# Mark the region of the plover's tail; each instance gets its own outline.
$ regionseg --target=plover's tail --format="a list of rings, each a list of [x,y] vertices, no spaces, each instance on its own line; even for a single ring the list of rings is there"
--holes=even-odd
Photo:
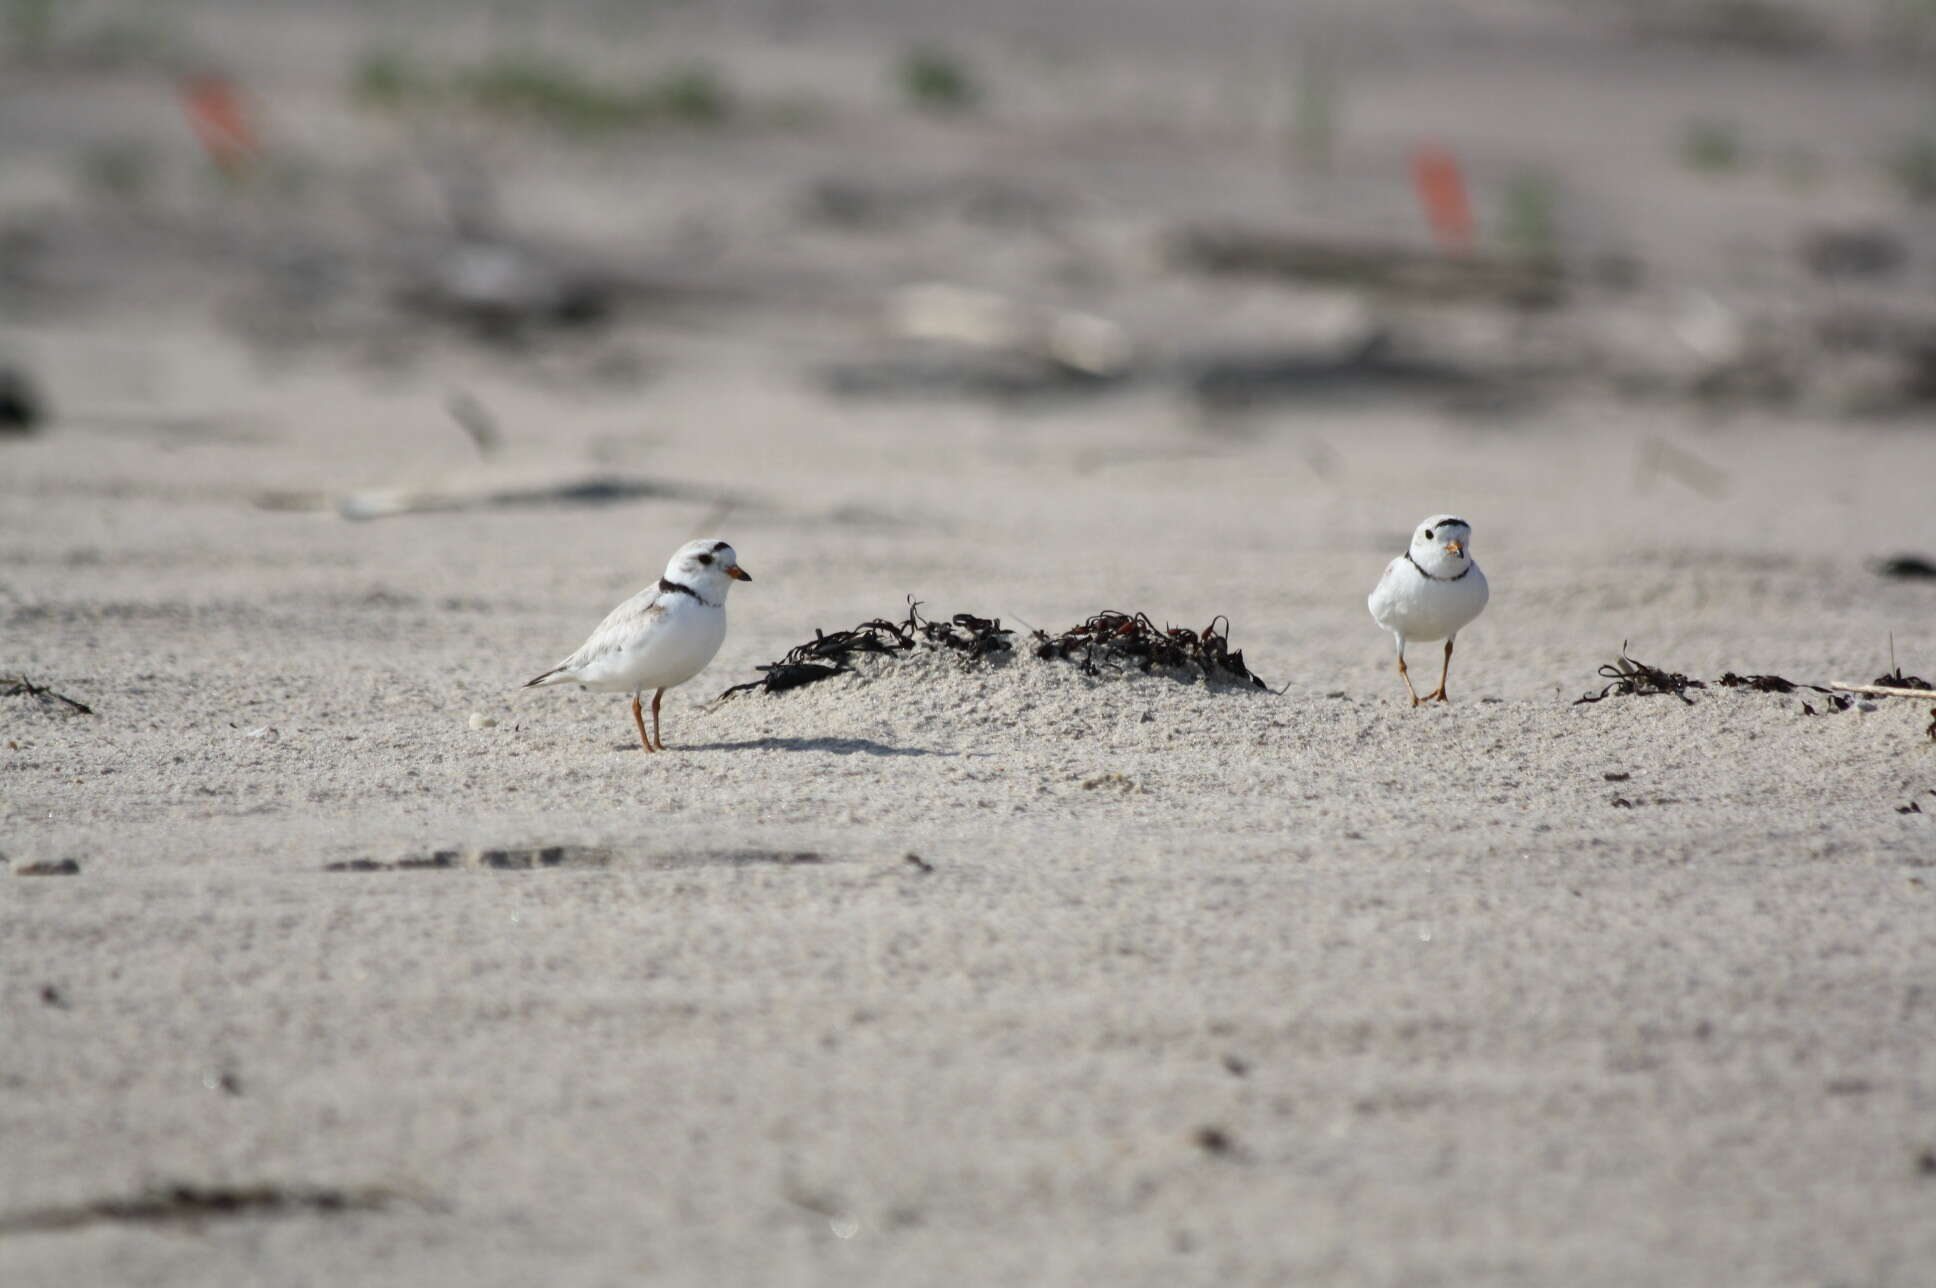
[[[565,666],[558,666],[526,682],[522,687],[534,687],[571,682]]]

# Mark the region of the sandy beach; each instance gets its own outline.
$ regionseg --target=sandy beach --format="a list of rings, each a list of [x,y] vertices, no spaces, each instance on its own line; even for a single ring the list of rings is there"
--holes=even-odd
[[[1700,365],[1817,306],[1911,312],[1930,279],[1926,221],[1831,160],[1818,189],[1687,172],[1655,135],[1684,108],[1650,101],[1568,182],[1579,257],[1629,251],[1653,274],[1632,292],[1578,285],[1556,311],[1398,304],[1372,293],[1194,273],[1153,257],[1176,222],[1270,215],[1250,136],[1212,112],[1136,141],[1105,93],[1170,30],[1156,16],[1070,66],[1065,94],[992,72],[986,110],[953,119],[843,97],[841,70],[930,34],[937,19],[854,7],[782,39],[765,11],[691,13],[661,29],[733,70],[829,86],[811,121],[540,144],[523,125],[479,142],[520,245],[627,277],[611,319],[505,345],[393,305],[442,227],[402,156],[457,129],[341,103],[344,60],[388,34],[303,4],[256,24],[206,3],[182,39],[226,30],[236,75],[287,75],[261,130],[316,169],[305,197],[193,186],[196,147],[152,72],[41,61],[8,86],[0,215],[39,238],[1,273],[0,357],[33,375],[53,415],[0,445],[0,668],[92,709],[17,690],[0,716],[0,1283],[43,1284],[1131,1283],[1915,1285],[1936,1259],[1936,702],[1720,687],[1726,671],[1817,685],[1936,673],[1936,581],[1880,576],[1880,560],[1936,551],[1928,406],[1853,407],[1850,374],[1795,360],[1796,393],[1750,398]],[[1524,69],[1532,98],[1579,57],[1578,118],[1673,58],[1710,69],[1714,112],[1793,69],[1728,51],[1632,49],[1530,3],[1484,46],[1388,5],[1331,181],[1290,201],[1305,228],[1365,203],[1367,231],[1407,229],[1409,190],[1374,180],[1432,113],[1413,54],[1438,47],[1470,84],[1475,186],[1591,120],[1518,120],[1478,71]],[[642,755],[621,696],[520,690],[695,536],[731,539],[747,570],[718,659],[664,702],[665,755]],[[988,396],[985,351],[916,345],[892,321],[924,280],[1113,321],[1133,343],[1133,379]],[[1459,638],[1449,704],[1411,708],[1364,597],[1420,517],[1452,508],[1471,520],[1493,602]],[[815,634],[907,614],[998,616],[1016,647],[990,660],[924,647],[788,693],[719,695]],[[1108,609],[1199,630],[1219,618],[1268,689],[1037,659],[1033,640]],[[1375,322],[1431,377],[1217,405],[1182,376],[1219,353],[1334,352]],[[1913,91],[1834,26],[1782,134],[1864,146]],[[1887,281],[1798,285],[1790,247],[1819,221],[1882,220],[1910,257]],[[74,187],[62,157],[113,130],[155,133],[160,190],[129,207]],[[911,205],[861,235],[801,214],[832,177]],[[1579,705],[1622,650],[1708,687]],[[1208,38],[1143,88],[1190,103],[1235,56]],[[962,177],[1042,200],[1030,213],[962,214]],[[855,381],[912,355],[920,395],[855,393]],[[554,48],[598,37],[560,18]],[[1429,688],[1438,649],[1409,655]]]

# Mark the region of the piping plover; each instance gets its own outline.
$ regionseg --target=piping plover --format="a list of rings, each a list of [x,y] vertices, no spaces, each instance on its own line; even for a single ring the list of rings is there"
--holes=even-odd
[[[706,539],[689,542],[675,553],[660,580],[614,608],[579,649],[554,668],[527,682],[524,687],[574,683],[597,691],[632,692],[631,711],[645,751],[656,750],[643,725],[641,693],[652,688],[653,733],[660,752],[666,749],[659,731],[662,692],[692,679],[711,661],[724,640],[726,629],[725,601],[732,580],[752,580],[739,566],[735,550],[725,541]]]
[[[1414,705],[1434,699],[1447,701],[1446,682],[1456,633],[1479,615],[1490,597],[1487,580],[1470,554],[1470,524],[1452,515],[1437,515],[1422,522],[1414,533],[1409,550],[1391,562],[1367,601],[1373,619],[1395,637],[1398,670]],[[1421,700],[1410,683],[1405,660],[1407,640],[1431,641],[1445,639],[1442,677],[1438,689]]]

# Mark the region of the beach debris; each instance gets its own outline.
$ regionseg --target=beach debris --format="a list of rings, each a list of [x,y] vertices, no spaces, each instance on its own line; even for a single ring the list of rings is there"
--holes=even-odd
[[[1927,691],[1936,689],[1936,685],[1921,677],[1903,674],[1900,665],[1895,665],[1891,671],[1875,678],[1871,683],[1876,686],[1891,687],[1904,690]]]
[[[1936,561],[1916,555],[1900,554],[1880,561],[1876,566],[1876,572],[1881,576],[1900,579],[1936,579]]]
[[[1039,353],[959,348],[944,354],[917,354],[857,362],[831,364],[821,368],[817,376],[826,391],[840,397],[962,397],[1017,402],[1091,395],[1117,389],[1127,382],[1127,374],[1095,375]]]
[[[873,619],[854,628],[828,634],[816,628],[814,639],[793,648],[780,660],[756,668],[764,673],[762,679],[729,687],[720,694],[721,698],[747,690],[758,689],[769,694],[783,692],[851,671],[847,659],[856,654],[892,654],[913,649],[915,641],[901,624],[882,619]]]
[[[1439,300],[1480,299],[1527,309],[1559,304],[1566,290],[1563,267],[1551,257],[1503,257],[1469,250],[1455,253],[1397,243],[1229,224],[1189,224],[1174,231],[1169,238],[1170,256],[1183,266],[1214,275],[1260,276],[1366,289],[1397,295]]]
[[[1826,695],[1830,712],[1845,711],[1854,703],[1853,695],[1936,699],[1936,686],[1919,676],[1905,675],[1899,666],[1867,685],[1833,682],[1827,686],[1792,681],[1780,675],[1724,673],[1717,682],[1717,686],[1766,693],[1787,694],[1805,690]],[[1687,690],[1708,688],[1705,682],[1640,662],[1627,655],[1625,640],[1618,660],[1600,667],[1598,674],[1612,681],[1597,694],[1585,694],[1573,704],[1595,703],[1615,695],[1650,696],[1669,693],[1692,706]],[[1800,712],[1811,717],[1820,713],[1811,702],[1801,701]],[[1932,708],[1932,720],[1928,733],[1936,741],[1936,708]],[[1874,710],[1874,705],[1864,703],[1861,710]],[[1611,776],[1608,781],[1622,781]]]
[[[968,663],[1011,654],[1013,630],[1002,625],[1000,619],[959,612],[946,619],[923,617],[918,600],[908,597],[908,617],[899,621],[877,618],[850,629],[829,633],[816,629],[815,638],[793,648],[779,660],[758,667],[763,677],[724,689],[721,699],[746,691],[781,693],[852,671],[851,661],[859,655],[904,656],[921,646],[960,653]],[[1038,660],[1070,660],[1086,675],[1100,675],[1104,668],[1151,673],[1157,669],[1195,671],[1208,680],[1225,678],[1263,690],[1269,687],[1245,665],[1242,652],[1229,649],[1229,619],[1219,614],[1203,631],[1157,625],[1144,613],[1101,612],[1057,635],[1035,629],[1033,653]]]
[[[1477,391],[1496,392],[1497,381],[1479,371],[1428,358],[1399,354],[1391,332],[1380,329],[1367,334],[1348,352],[1291,351],[1256,355],[1228,355],[1198,360],[1184,369],[1183,378],[1191,393],[1205,406],[1221,409],[1239,408],[1272,400],[1329,396],[1365,392],[1395,393],[1412,391],[1467,394]]]
[[[1621,13],[1620,22],[1636,40],[1650,44],[1682,45],[1698,49],[1759,54],[1772,57],[1796,57],[1833,48],[1834,36],[1823,20],[1803,6],[1790,5],[1774,0],[1704,0],[1700,2],[1666,5],[1633,5]]]
[[[279,741],[281,737],[278,729],[272,726],[265,725],[245,732],[243,736],[247,738],[260,740],[271,743]]]
[[[15,866],[13,870],[16,876],[66,876],[77,875],[82,871],[79,863],[71,858],[57,860],[42,860]]]
[[[1000,618],[986,618],[967,613],[957,613],[946,622],[917,619],[918,602],[909,598],[910,614],[908,622],[929,644],[962,652],[972,661],[1012,651],[1012,645],[1008,638],[1014,631],[1001,626]]]
[[[498,723],[497,719],[485,715],[479,712],[471,712],[467,722],[469,727],[474,730],[480,730],[495,727]]]
[[[1778,675],[1764,674],[1741,675],[1730,671],[1724,673],[1717,682],[1718,686],[1729,688],[1745,688],[1755,692],[1790,693],[1800,689],[1806,689],[1820,693],[1828,694],[1832,691],[1824,686],[1794,682]]]
[[[1467,254],[1474,246],[1474,222],[1464,177],[1457,158],[1443,147],[1427,146],[1416,150],[1412,158],[1413,187],[1421,208],[1440,248],[1448,254]]]
[[[1902,806],[1896,807],[1895,812],[1902,815],[1923,813],[1920,804],[1913,800]]]
[[[88,705],[30,681],[23,675],[0,676],[0,696],[12,697],[21,696],[33,697],[43,705],[56,707],[70,714],[97,714]]]
[[[47,418],[45,404],[35,384],[24,370],[10,365],[0,365],[0,435],[25,435],[35,432]]]
[[[527,338],[537,329],[578,327],[605,321],[616,307],[617,283],[602,273],[563,266],[537,250],[505,240],[479,236],[458,239],[424,262],[417,276],[398,289],[397,303],[424,316],[448,322],[484,340],[510,344]]]
[[[1895,275],[1907,261],[1908,250],[1901,236],[1891,229],[1882,225],[1820,226],[1805,232],[1800,249],[1801,262],[1815,275],[1824,278],[1886,278]]]
[[[1914,699],[1927,699],[1936,696],[1936,691],[1925,681],[1913,676],[1897,676],[1902,683],[1880,683],[1864,685],[1832,682],[1830,689],[1843,693],[1882,697],[1904,697]],[[1882,680],[1888,680],[1892,677],[1884,676]]]
[[[923,875],[932,874],[935,870],[934,865],[914,852],[909,852],[904,857],[903,862]]]
[[[261,154],[261,148],[238,87],[221,75],[201,74],[189,78],[179,88],[183,111],[193,132],[218,170],[232,178],[252,167]]]
[[[1077,310],[1031,305],[995,292],[939,281],[917,283],[890,293],[886,303],[886,326],[894,334],[913,339],[945,342],[969,347],[1027,353],[1086,376],[1106,379],[1127,373],[1134,347],[1123,327],[1105,318]]]
[[[852,230],[869,231],[947,220],[1004,231],[1038,232],[1053,235],[1076,202],[1065,194],[999,175],[953,174],[938,179],[884,180],[852,174],[828,174],[808,184],[799,203],[803,216],[812,222]]]
[[[589,507],[652,500],[717,498],[686,487],[654,479],[614,475],[594,475],[569,481],[508,487],[482,487],[470,490],[440,490],[397,487],[368,489],[342,494],[276,491],[258,494],[254,501],[259,508],[295,512],[333,512],[344,519],[365,520],[428,512],[545,506]]]
[[[1631,772],[1621,771],[1606,771],[1602,775],[1603,780],[1610,782],[1625,782],[1632,778]]]
[[[455,390],[447,397],[445,403],[446,412],[471,440],[481,456],[490,457],[501,445],[503,436],[496,418],[482,401],[467,390]]]
[[[358,873],[427,870],[445,870],[463,867],[508,870],[526,870],[565,867],[603,867],[611,861],[611,852],[602,848],[572,845],[549,845],[520,847],[487,847],[466,851],[455,848],[438,849],[429,853],[412,853],[391,862],[365,857],[326,863],[323,871],[339,873]]]
[[[1191,1136],[1192,1142],[1207,1154],[1214,1156],[1225,1156],[1231,1154],[1236,1148],[1236,1141],[1227,1129],[1216,1125],[1204,1125],[1196,1129]]]
[[[1118,772],[1111,771],[1082,780],[1080,785],[1083,790],[1107,789],[1122,794],[1144,794],[1144,789],[1132,779]]]
[[[1246,666],[1242,652],[1229,649],[1229,618],[1219,615],[1200,631],[1170,626],[1159,627],[1145,614],[1104,611],[1053,637],[1040,629],[1034,632],[1036,658],[1074,661],[1083,674],[1096,675],[1105,667],[1139,670],[1147,674],[1157,668],[1195,670],[1207,680],[1225,678],[1268,691],[1269,686]]]
[[[196,1224],[210,1220],[306,1213],[329,1215],[383,1210],[406,1196],[385,1186],[336,1187],[270,1184],[244,1185],[205,1185],[188,1182],[172,1182],[152,1187],[128,1196],[103,1198],[77,1204],[45,1207],[0,1214],[0,1234],[72,1229],[99,1223],[166,1224]]]
[[[68,1009],[70,1004],[65,996],[58,987],[50,983],[42,986],[39,994],[40,1000],[43,1005],[59,1009]]]
[[[850,659],[857,655],[895,655],[908,653],[922,643],[963,653],[972,662],[1013,650],[1008,638],[1014,631],[1002,627],[999,619],[958,612],[945,622],[920,616],[920,602],[908,597],[908,618],[897,623],[880,617],[832,634],[816,629],[815,638],[793,648],[778,661],[758,667],[763,678],[730,687],[719,695],[721,699],[754,688],[771,695],[851,672]]]
[[[1671,695],[1691,706],[1694,701],[1685,695],[1688,689],[1706,689],[1705,683],[1677,672],[1670,672],[1636,660],[1627,654],[1628,643],[1624,640],[1620,655],[1615,661],[1601,666],[1598,670],[1599,675],[1612,681],[1597,694],[1587,694],[1576,700],[1574,705],[1599,702],[1611,696],[1640,696]]]

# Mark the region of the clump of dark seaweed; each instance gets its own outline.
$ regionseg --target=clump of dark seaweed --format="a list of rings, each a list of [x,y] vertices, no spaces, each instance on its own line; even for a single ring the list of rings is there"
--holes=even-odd
[[[43,705],[53,706],[70,714],[95,714],[90,706],[31,681],[23,675],[15,676],[0,676],[0,696],[25,696],[34,698]]]
[[[1742,687],[1752,691],[1785,694],[1801,689],[1827,694],[1833,692],[1828,688],[1818,685],[1791,681],[1781,676],[1769,674],[1740,675],[1730,671],[1724,673],[1717,682],[1719,686],[1731,688]]]
[[[1207,679],[1222,676],[1266,690],[1269,686],[1247,668],[1241,652],[1229,649],[1227,618],[1219,615],[1200,631],[1170,626],[1158,628],[1147,615],[1106,611],[1054,637],[1038,629],[1034,634],[1037,658],[1072,660],[1084,674],[1096,675],[1105,667],[1151,672],[1155,668],[1197,670]]]
[[[1640,662],[1627,655],[1625,641],[1617,661],[1599,667],[1599,675],[1612,681],[1597,694],[1585,694],[1574,704],[1593,703],[1615,695],[1649,696],[1668,693],[1691,705],[1693,700],[1686,696],[1686,690],[1708,687],[1704,682]],[[1871,692],[1860,686],[1838,685],[1834,688],[1791,680],[1775,674],[1740,674],[1728,670],[1716,682],[1717,686],[1784,695],[1802,690],[1828,695],[1828,706],[1835,711],[1846,710],[1852,703],[1852,697],[1835,689]],[[1893,671],[1876,678],[1871,685],[1876,689],[1928,691],[1936,697],[1936,686],[1920,677],[1905,675],[1898,665]],[[1818,714],[1810,703],[1802,702],[1801,711],[1808,715]],[[1936,737],[1936,724],[1932,724],[1932,737]]]
[[[1898,664],[1892,673],[1885,673],[1871,682],[1875,686],[1925,690],[1936,690],[1936,686],[1921,677],[1904,674]]]
[[[1011,651],[1013,646],[1008,638],[1014,631],[1002,627],[999,618],[985,618],[966,613],[956,613],[947,623],[917,618],[918,603],[910,598],[907,628],[918,633],[930,644],[962,651],[971,661]]]
[[[924,642],[934,647],[958,650],[974,661],[1013,649],[1007,637],[1014,632],[1001,626],[1000,620],[960,612],[945,622],[922,617],[918,611],[920,604],[909,596],[907,619],[898,622],[876,618],[850,629],[828,633],[816,629],[815,638],[794,648],[778,661],[758,667],[763,678],[727,688],[720,697],[755,689],[772,695],[853,671],[849,660],[858,655],[903,655]]]
[[[1677,672],[1670,672],[1631,658],[1626,652],[1627,644],[1624,640],[1621,653],[1616,661],[1600,666],[1597,674],[1612,681],[1598,693],[1583,695],[1574,705],[1599,702],[1610,696],[1651,696],[1665,694],[1675,696],[1688,705],[1693,705],[1693,700],[1685,695],[1688,689],[1706,689],[1705,683]]]

